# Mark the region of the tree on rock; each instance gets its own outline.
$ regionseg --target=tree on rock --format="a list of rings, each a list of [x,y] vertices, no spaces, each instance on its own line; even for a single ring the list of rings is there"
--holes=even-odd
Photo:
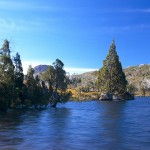
[[[113,94],[117,93],[118,94],[122,94],[126,92],[127,85],[127,81],[124,73],[122,68],[121,61],[120,63],[119,58],[116,50],[116,46],[114,41],[112,41],[112,44],[111,44],[107,55],[104,61],[103,60],[103,65],[101,69],[99,70],[98,79],[98,87],[101,92],[107,91],[108,92]]]

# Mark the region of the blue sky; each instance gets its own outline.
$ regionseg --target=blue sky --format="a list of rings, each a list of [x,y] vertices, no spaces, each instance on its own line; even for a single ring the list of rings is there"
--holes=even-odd
[[[149,56],[150,56],[150,0],[127,0],[123,1],[119,0],[49,0],[28,0],[24,1],[16,0],[0,0],[0,44],[2,45],[4,39],[7,38],[10,42],[11,49],[14,56],[17,51],[21,56],[21,57],[25,71],[30,63],[33,67],[39,64],[51,64],[57,58],[61,59],[64,62],[66,70],[72,73],[79,73],[94,70],[99,68],[102,66],[102,62],[105,58],[112,40],[114,39],[117,47],[117,51],[123,68],[134,65],[145,64],[149,64],[150,62]]]

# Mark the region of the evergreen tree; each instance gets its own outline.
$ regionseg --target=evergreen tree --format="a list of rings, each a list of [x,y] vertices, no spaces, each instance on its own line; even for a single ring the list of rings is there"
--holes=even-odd
[[[14,64],[15,68],[14,72],[15,76],[16,87],[20,88],[21,89],[23,85],[24,74],[23,73],[22,63],[20,57],[20,56],[17,52],[16,55],[14,58]]]
[[[1,49],[3,51],[3,55],[4,54],[8,56],[10,56],[10,52],[11,54],[9,44],[10,42],[6,39],[5,38],[3,45]]]
[[[45,98],[48,99],[50,99],[52,96],[54,91],[53,90],[54,87],[55,73],[54,67],[50,65],[51,66],[48,66],[47,70],[45,72],[41,74],[42,81],[45,81],[43,82],[42,82],[42,86],[45,94]],[[47,87],[45,85],[46,83]]]
[[[38,75],[36,75],[35,79],[36,83],[35,92],[36,106],[38,107],[47,106],[48,102],[47,98],[46,100],[45,97],[46,99],[45,94],[43,88],[44,88],[41,82],[41,80],[40,80]]]
[[[42,87],[42,85],[38,76],[37,75],[34,79],[34,68],[33,70],[32,66],[29,66],[26,77],[26,79],[25,83],[27,87],[27,94],[28,104],[29,106],[37,108],[42,106],[43,105],[47,105],[48,101],[46,104],[44,97],[44,93]]]
[[[49,65],[47,69],[42,75],[42,77],[43,81],[44,81],[48,84],[48,88],[51,94],[53,93],[53,90],[55,78],[55,71],[54,67],[50,65],[50,67]]]
[[[106,66],[104,66],[99,70],[98,74],[98,78],[97,85],[99,93],[100,92],[104,92],[102,91],[108,90],[108,84],[109,78],[109,74],[108,70]]]
[[[31,65],[30,65],[27,71],[26,80],[25,85],[26,83],[27,89],[27,93],[28,105],[31,106],[36,106],[36,95],[35,97],[36,91],[36,80],[34,78],[34,70]]]
[[[69,98],[70,94],[66,93],[67,85],[67,79],[65,70],[63,69],[64,65],[62,61],[58,59],[56,59],[56,60],[53,64],[53,66],[48,66],[47,70],[41,75],[44,82],[45,81],[48,85],[48,89],[47,94],[49,98],[51,106],[54,107],[56,107],[57,103],[60,102],[66,102]]]
[[[122,69],[122,66],[116,51],[116,47],[114,42],[114,40],[110,46],[108,53],[105,60],[103,62],[103,66],[99,71],[98,82],[100,86],[101,91],[105,91],[105,90],[111,93],[117,93],[124,94],[122,93],[126,92],[127,81],[124,73]]]
[[[16,98],[15,84],[14,79],[14,66],[10,55],[9,42],[8,40],[5,40],[3,45],[1,49],[0,58],[0,89],[1,93],[0,98],[0,109],[4,110],[8,110],[7,109],[9,106],[13,106],[15,98]]]
[[[58,59],[56,59],[56,60],[53,64],[55,71],[55,84],[54,82],[55,86],[55,90],[57,93],[57,90],[61,90],[62,91],[66,90],[67,86],[66,81],[65,83],[66,79],[66,73],[64,69],[63,70],[64,65],[62,61]]]
[[[22,105],[24,100],[23,97],[23,91],[22,87],[24,86],[23,83],[24,77],[22,65],[21,61],[20,56],[17,52],[16,55],[14,58],[14,64],[15,68],[14,73],[15,80],[15,84],[17,95],[19,99],[19,100],[21,103]]]
[[[70,97],[70,93],[66,93],[67,85],[67,79],[65,70],[63,69],[64,65],[62,61],[58,59],[56,59],[56,60],[53,64],[55,72],[54,88],[55,92],[54,90],[53,98],[51,100],[52,106],[56,107],[57,103],[60,102],[64,102],[68,101],[69,97]]]

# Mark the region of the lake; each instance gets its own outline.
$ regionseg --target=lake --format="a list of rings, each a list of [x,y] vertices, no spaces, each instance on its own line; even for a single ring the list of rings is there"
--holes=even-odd
[[[57,109],[51,108],[44,110],[39,111],[35,110],[25,111],[12,111],[5,114],[0,114],[0,149],[9,150],[52,150],[119,150],[150,150],[150,98],[146,97],[147,98],[137,98],[131,101],[115,101],[111,102],[101,101],[73,102],[69,102],[65,104],[59,104]]]

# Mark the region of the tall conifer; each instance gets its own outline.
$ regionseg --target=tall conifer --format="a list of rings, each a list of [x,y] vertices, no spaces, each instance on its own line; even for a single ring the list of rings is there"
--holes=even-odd
[[[124,73],[122,68],[121,61],[120,63],[119,58],[116,50],[116,46],[114,41],[112,41],[112,44],[111,44],[107,55],[104,61],[103,60],[103,65],[101,69],[99,71],[98,81],[100,86],[101,91],[107,91],[111,93],[115,93],[124,94],[122,93],[126,92],[127,81]]]
[[[3,110],[7,110],[8,107],[13,105],[14,103],[14,99],[16,98],[14,77],[14,66],[10,55],[9,42],[8,40],[4,40],[4,42],[1,49],[0,50],[1,50],[0,57],[0,92],[1,90],[0,99],[0,109]]]

